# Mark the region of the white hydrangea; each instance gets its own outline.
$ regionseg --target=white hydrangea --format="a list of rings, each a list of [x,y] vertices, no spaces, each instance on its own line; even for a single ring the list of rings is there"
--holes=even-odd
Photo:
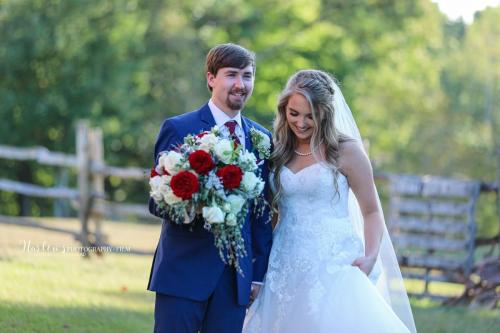
[[[267,135],[263,134],[262,136],[262,140],[260,144],[261,144],[264,149],[269,150],[271,149],[271,144],[270,137]]]
[[[239,159],[240,163],[245,171],[255,171],[257,168],[257,160],[254,154],[246,150],[240,154]]]
[[[267,159],[270,157],[271,141],[270,137],[268,136],[264,133],[254,128],[252,128],[250,132],[251,132],[251,136],[252,142],[257,151],[258,151],[260,159]]]

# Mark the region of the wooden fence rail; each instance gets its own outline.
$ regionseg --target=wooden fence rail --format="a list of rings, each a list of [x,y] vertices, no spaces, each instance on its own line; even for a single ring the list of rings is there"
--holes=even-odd
[[[51,152],[45,147],[23,148],[13,147],[4,145],[0,145],[0,158],[12,160],[31,160],[35,161],[40,164],[57,166],[66,167],[77,167],[77,159],[75,155],[71,155],[63,153]]]
[[[69,188],[59,187],[44,187],[10,180],[6,179],[0,179],[0,190],[9,192],[13,192],[24,195],[29,196],[59,198],[78,199],[78,190]]]

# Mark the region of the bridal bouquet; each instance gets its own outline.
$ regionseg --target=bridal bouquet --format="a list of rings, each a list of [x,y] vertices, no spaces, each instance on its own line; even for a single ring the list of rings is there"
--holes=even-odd
[[[204,221],[204,227],[213,233],[217,249],[222,260],[232,265],[242,274],[237,258],[247,255],[241,230],[252,202],[261,215],[266,204],[263,194],[264,182],[260,177],[258,166],[263,163],[262,159],[269,157],[270,145],[268,136],[253,128],[251,132],[252,142],[261,159],[259,163],[254,154],[244,149],[233,140],[222,137],[217,126],[210,130],[196,135],[189,135],[184,138],[184,143],[172,150],[160,153],[157,166],[152,169],[150,183],[150,194],[160,210],[168,215],[171,220],[178,224],[192,224],[196,214],[202,214]]]

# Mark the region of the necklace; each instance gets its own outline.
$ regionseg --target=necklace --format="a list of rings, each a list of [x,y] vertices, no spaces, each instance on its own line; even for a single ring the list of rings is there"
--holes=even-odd
[[[312,154],[312,150],[307,153],[302,153],[296,150],[294,150],[295,154],[299,155],[300,156],[310,156]]]

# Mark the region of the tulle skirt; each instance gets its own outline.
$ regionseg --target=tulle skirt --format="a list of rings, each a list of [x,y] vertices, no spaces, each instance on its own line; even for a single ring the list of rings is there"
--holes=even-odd
[[[408,333],[409,331],[386,302],[373,284],[359,268],[348,265],[337,266],[334,270],[325,267],[314,273],[318,274],[311,285],[310,274],[303,274],[295,272],[286,277],[286,284],[283,289],[271,288],[269,284],[265,282],[259,295],[248,311],[244,324],[243,333],[362,333]]]

